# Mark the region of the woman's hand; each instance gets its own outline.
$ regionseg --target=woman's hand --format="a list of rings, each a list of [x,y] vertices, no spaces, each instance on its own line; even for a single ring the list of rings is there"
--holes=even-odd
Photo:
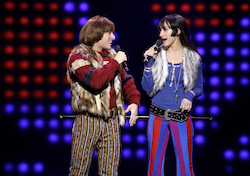
[[[192,106],[192,102],[189,100],[185,98],[183,98],[181,102],[181,104],[180,108],[182,112],[186,110],[189,112],[191,110]]]
[[[147,49],[143,55],[145,59],[148,55],[149,56],[153,58],[155,58],[157,54],[157,50],[156,52],[153,47],[150,47],[148,50]]]

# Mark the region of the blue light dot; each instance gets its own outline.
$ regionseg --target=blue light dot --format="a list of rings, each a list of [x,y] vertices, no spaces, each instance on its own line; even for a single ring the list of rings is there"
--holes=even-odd
[[[146,153],[145,149],[139,149],[136,151],[136,155],[138,159],[142,159],[146,158],[147,152]]]
[[[127,134],[123,134],[122,137],[122,141],[125,143],[130,143],[132,140],[131,135]]]
[[[202,115],[203,114],[205,110],[203,106],[196,106],[195,111],[198,115]]]
[[[160,21],[161,20],[157,18],[153,20],[153,24],[154,26],[158,26],[158,25]]]
[[[23,113],[28,113],[29,111],[29,106],[26,104],[24,104],[20,106],[20,112]]]
[[[234,100],[235,96],[234,92],[230,91],[227,91],[227,93],[226,91],[224,95],[225,99],[230,100]]]
[[[67,12],[73,12],[75,9],[75,4],[72,2],[66,2],[64,5],[64,10]]]
[[[205,95],[207,94],[203,93],[201,93],[203,94],[195,99],[199,101],[200,101],[204,100],[206,96]]]
[[[126,129],[130,128],[129,120],[126,120],[124,126],[125,130]]]
[[[218,62],[213,62],[212,64],[211,62],[210,69],[214,71],[218,71],[220,68],[220,66]]]
[[[88,20],[88,18],[86,17],[81,17],[80,19],[79,17],[78,23],[80,26],[84,26],[85,24]]]
[[[131,150],[126,148],[127,149],[123,149],[122,152],[123,158],[127,159],[131,158],[132,154],[132,151]]]
[[[249,56],[249,49],[247,48],[242,48],[240,51],[241,55],[245,57]]]
[[[138,135],[136,139],[137,141],[137,143],[141,144],[145,144],[147,141],[147,139],[145,135],[141,134],[139,135]]]
[[[13,171],[13,164],[11,163],[6,163],[4,166],[4,168],[5,172],[10,173]]]
[[[71,129],[73,125],[73,120],[71,119],[68,119],[64,120],[63,124],[66,129]]]
[[[249,86],[249,79],[247,77],[243,77],[243,79],[242,77],[240,81],[241,85],[247,86],[248,84]]]
[[[201,47],[197,47],[197,50],[200,55],[203,56],[205,55],[205,49]]]
[[[34,126],[38,129],[42,129],[44,126],[45,125],[44,120],[39,118],[38,120],[37,118],[34,122]]]
[[[71,99],[71,95],[70,90],[66,90],[65,92],[64,90],[64,97],[67,99]]]
[[[235,67],[234,63],[230,62],[229,62],[225,64],[225,68],[226,70],[231,72],[232,71],[236,68]]]
[[[144,120],[137,120],[136,127],[139,129],[144,129],[146,126],[146,121]]]
[[[27,163],[23,162],[24,163],[20,163],[18,166],[18,169],[20,173],[27,173],[29,171],[29,167]]]
[[[217,48],[212,48],[211,51],[211,55],[215,56],[219,56],[220,52],[221,51]]]
[[[44,168],[44,165],[41,163],[35,163],[33,167],[33,169],[35,173],[39,173],[43,172]]]
[[[218,86],[220,84],[220,80],[219,77],[215,76],[213,77],[211,77],[210,80],[210,85],[214,86]]]
[[[19,122],[19,127],[22,129],[27,129],[28,128],[30,124],[28,119],[24,118],[25,119],[21,119]]]
[[[225,55],[229,57],[233,57],[235,54],[235,49],[231,47],[229,47],[225,49]]]
[[[15,110],[15,108],[13,104],[6,104],[5,107],[5,112],[9,114],[12,114]]]
[[[49,134],[48,139],[51,143],[57,143],[59,140],[59,136],[57,134],[53,133],[51,134]]]
[[[67,134],[65,134],[63,138],[64,142],[68,144],[72,143],[71,142],[71,134],[69,133]]]
[[[212,106],[210,109],[210,114],[213,115],[218,115],[220,111],[220,108],[217,106]]]
[[[226,39],[226,41],[231,42],[235,40],[235,35],[232,33],[227,33],[225,37]]]
[[[225,78],[225,81],[226,85],[230,86],[234,85],[235,81],[233,77],[229,77]]]
[[[197,33],[196,36],[195,36],[197,41],[199,42],[203,42],[206,38],[205,34],[203,33]]]
[[[89,6],[88,3],[84,2],[80,3],[79,7],[80,11],[85,12],[87,12],[89,10]]]
[[[40,104],[39,104],[35,106],[35,109],[36,113],[40,114],[44,112],[44,106]]]
[[[240,137],[239,140],[240,144],[245,145],[249,144],[249,137],[245,135],[244,135]]]
[[[216,101],[218,101],[220,99],[220,95],[218,91],[214,91],[210,93],[210,99]]]
[[[241,41],[245,42],[249,42],[250,38],[250,37],[249,33],[242,33],[240,37],[241,39]]]
[[[243,71],[248,71],[249,69],[249,64],[247,62],[243,62],[242,64],[241,62],[240,69]]]
[[[248,18],[243,18],[241,21],[241,26],[245,27],[249,27],[250,25],[250,19]]]
[[[64,106],[64,112],[70,114],[72,113],[72,108],[70,104],[68,104]]]
[[[230,149],[226,150],[224,153],[224,157],[226,160],[230,160],[234,159],[235,155],[234,151]]]
[[[249,158],[249,151],[247,150],[244,150],[240,151],[239,155],[242,160],[248,160]]]
[[[218,42],[220,39],[220,35],[217,33],[213,33],[211,36],[211,40],[215,42]]]
[[[205,142],[205,137],[202,135],[196,135],[194,140],[197,145],[203,145]]]
[[[204,129],[205,125],[204,121],[198,120],[197,122],[196,120],[194,124],[195,128],[195,129],[200,130]]]
[[[216,129],[220,126],[219,125],[217,121],[213,121],[212,123],[211,121],[211,128]]]
[[[58,128],[59,124],[58,120],[56,119],[51,119],[49,122],[49,127],[53,129],[54,129]]]
[[[139,114],[143,114],[147,111],[146,110],[145,106],[141,105],[138,110]]]
[[[53,103],[50,107],[50,111],[53,115],[54,114],[58,113],[59,109],[58,105],[54,104]]]
[[[225,169],[227,173],[232,174],[234,172],[234,168],[231,166],[227,166]]]

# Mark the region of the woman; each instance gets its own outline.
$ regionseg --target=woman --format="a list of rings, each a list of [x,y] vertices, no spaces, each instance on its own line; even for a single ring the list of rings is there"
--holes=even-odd
[[[159,176],[164,175],[164,169],[165,155],[168,143],[169,136],[171,136],[173,143],[176,159],[176,168],[178,176],[194,175],[192,160],[193,130],[192,121],[190,114],[189,113],[192,107],[192,103],[194,99],[202,94],[203,90],[202,63],[200,56],[190,40],[190,34],[188,25],[183,17],[177,14],[170,14],[161,19],[158,26],[160,32],[159,36],[162,41],[162,45],[159,51],[156,51],[151,47],[144,53],[144,57],[153,57],[145,66],[141,83],[143,88],[151,98],[150,116],[149,116],[147,133],[148,137],[149,158],[148,167],[148,176]]]

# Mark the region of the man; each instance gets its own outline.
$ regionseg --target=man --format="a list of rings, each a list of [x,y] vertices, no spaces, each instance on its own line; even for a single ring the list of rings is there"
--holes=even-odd
[[[72,109],[76,116],[72,131],[72,149],[70,171],[70,175],[88,175],[94,150],[96,150],[98,155],[99,175],[118,175],[118,167],[120,156],[120,126],[123,126],[125,122],[125,113],[131,112],[129,123],[131,127],[136,123],[141,94],[136,88],[133,77],[125,72],[121,64],[127,60],[126,54],[120,51],[116,53],[111,47],[115,37],[113,33],[115,29],[114,23],[105,17],[99,16],[95,16],[87,21],[80,31],[80,44],[72,49],[67,62],[67,78],[71,85],[72,103]],[[125,112],[124,107],[123,97],[130,103]]]

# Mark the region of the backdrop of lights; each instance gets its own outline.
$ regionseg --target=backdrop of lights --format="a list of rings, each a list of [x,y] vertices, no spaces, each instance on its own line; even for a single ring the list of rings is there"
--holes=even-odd
[[[89,18],[97,14],[105,15],[115,22],[117,42],[123,46],[129,55],[129,62],[130,71],[135,78],[136,83],[143,96],[138,115],[147,115],[150,100],[140,87],[142,67],[142,52],[157,39],[157,24],[164,15],[171,13],[178,13],[184,16],[190,26],[192,40],[202,56],[204,64],[204,94],[195,101],[195,106],[191,113],[195,116],[213,116],[215,120],[211,121],[194,120],[195,129],[194,164],[197,175],[249,175],[248,165],[250,160],[249,140],[250,136],[250,122],[247,110],[247,101],[249,97],[250,15],[250,4],[246,2],[233,3],[229,2],[221,3],[207,1],[197,3],[156,1],[158,2],[131,1],[121,2],[119,6],[116,1],[100,2],[95,0],[77,1],[25,1],[4,0],[1,4],[0,52],[1,56],[0,64],[1,70],[0,78],[1,88],[0,94],[1,104],[1,133],[3,137],[4,149],[4,154],[1,158],[1,175],[67,175],[69,166],[70,154],[72,119],[59,119],[59,114],[71,114],[70,95],[69,86],[65,76],[67,56],[73,46],[78,44],[78,37],[79,31]],[[145,175],[147,167],[147,145],[146,130],[147,122],[144,118],[137,122],[136,127],[130,128],[128,122],[122,130],[122,158],[120,170],[121,174]],[[91,174],[96,174],[94,165]],[[97,158],[96,152],[93,157],[94,162]]]

